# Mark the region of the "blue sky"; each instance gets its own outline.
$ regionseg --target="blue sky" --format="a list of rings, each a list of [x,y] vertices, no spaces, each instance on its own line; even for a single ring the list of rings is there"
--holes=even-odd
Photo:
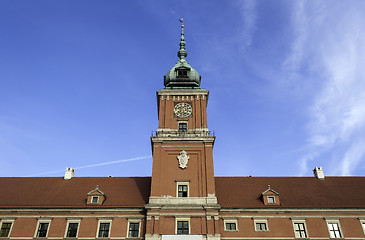
[[[66,167],[76,167],[76,176],[150,176],[152,165],[150,138],[151,132],[157,128],[156,90],[163,88],[163,77],[177,61],[180,27],[179,18],[184,17],[187,59],[202,77],[202,87],[211,91],[208,106],[208,126],[217,136],[214,151],[215,172],[216,176],[311,176],[314,166],[323,166],[325,175],[365,175],[365,39],[364,22],[365,0],[298,1],[236,0],[222,1],[151,1],[71,0],[55,1],[1,0],[0,5],[0,176],[62,176]]]

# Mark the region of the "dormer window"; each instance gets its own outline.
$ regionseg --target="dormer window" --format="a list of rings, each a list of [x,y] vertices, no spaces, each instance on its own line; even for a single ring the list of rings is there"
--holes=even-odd
[[[188,70],[177,70],[177,77],[181,78],[185,78],[188,77]]]
[[[93,196],[92,199],[91,203],[98,203],[99,197],[97,196]]]
[[[106,199],[106,195],[100,190],[98,186],[96,186],[96,188],[92,190],[88,193],[87,194],[87,204],[90,205],[102,205]]]
[[[262,196],[263,203],[266,205],[280,205],[279,193],[272,189],[271,189],[270,185],[268,185],[268,189],[266,190],[261,194]]]

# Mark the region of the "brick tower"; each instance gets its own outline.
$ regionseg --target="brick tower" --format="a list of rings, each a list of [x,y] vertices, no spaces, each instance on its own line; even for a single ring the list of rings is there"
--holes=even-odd
[[[164,79],[165,88],[157,91],[157,98],[159,125],[155,135],[151,137],[153,156],[153,164],[151,188],[151,193],[148,204],[146,205],[147,213],[146,239],[158,239],[167,240],[180,238],[201,239],[220,239],[217,219],[219,207],[215,193],[215,187],[213,163],[213,148],[215,137],[210,134],[207,125],[207,106],[209,91],[200,88],[201,77],[190,65],[186,60],[187,55],[184,38],[184,26],[182,22],[181,31],[180,49],[178,53],[179,60],[173,68],[169,70]]]

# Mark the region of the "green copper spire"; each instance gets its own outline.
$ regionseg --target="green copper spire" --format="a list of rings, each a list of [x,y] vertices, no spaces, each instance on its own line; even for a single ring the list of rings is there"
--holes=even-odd
[[[187,57],[187,51],[185,49],[184,32],[184,28],[183,19],[180,19],[181,25],[181,33],[180,46],[180,50],[178,52],[178,56],[180,60],[180,62],[184,62],[186,57]]]
[[[164,78],[165,89],[200,89],[200,85],[201,77],[196,70],[192,68],[188,62],[186,62],[187,52],[185,49],[184,28],[183,19],[180,19],[181,25],[181,29],[180,48],[177,54],[179,58],[179,60],[172,69],[170,69]]]

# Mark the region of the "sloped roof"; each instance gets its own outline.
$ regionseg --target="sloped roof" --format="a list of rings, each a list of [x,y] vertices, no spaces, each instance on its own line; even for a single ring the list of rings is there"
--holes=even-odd
[[[313,177],[215,177],[217,201],[224,208],[365,208],[365,177],[327,177],[323,180]],[[269,186],[280,194],[280,206],[265,206],[261,199],[261,194]]]
[[[313,177],[215,177],[217,202],[224,208],[365,208],[365,177],[326,177],[324,181]],[[70,180],[65,180],[61,177],[2,177],[0,181],[1,191],[0,208],[131,208],[135,207],[140,208],[147,204],[150,193],[151,177],[75,177]],[[86,206],[87,193],[94,189],[97,185],[108,197],[102,206]],[[261,193],[267,189],[268,185],[280,194],[281,206],[265,206],[261,199]]]
[[[65,180],[61,177],[15,177],[9,178],[5,177],[0,179],[1,192],[0,203],[0,208],[23,207],[46,208],[102,208],[125,207],[143,207],[148,201],[150,193],[150,177],[75,177],[69,180]],[[86,206],[87,193],[94,189],[98,185],[100,190],[108,196],[102,206]]]

